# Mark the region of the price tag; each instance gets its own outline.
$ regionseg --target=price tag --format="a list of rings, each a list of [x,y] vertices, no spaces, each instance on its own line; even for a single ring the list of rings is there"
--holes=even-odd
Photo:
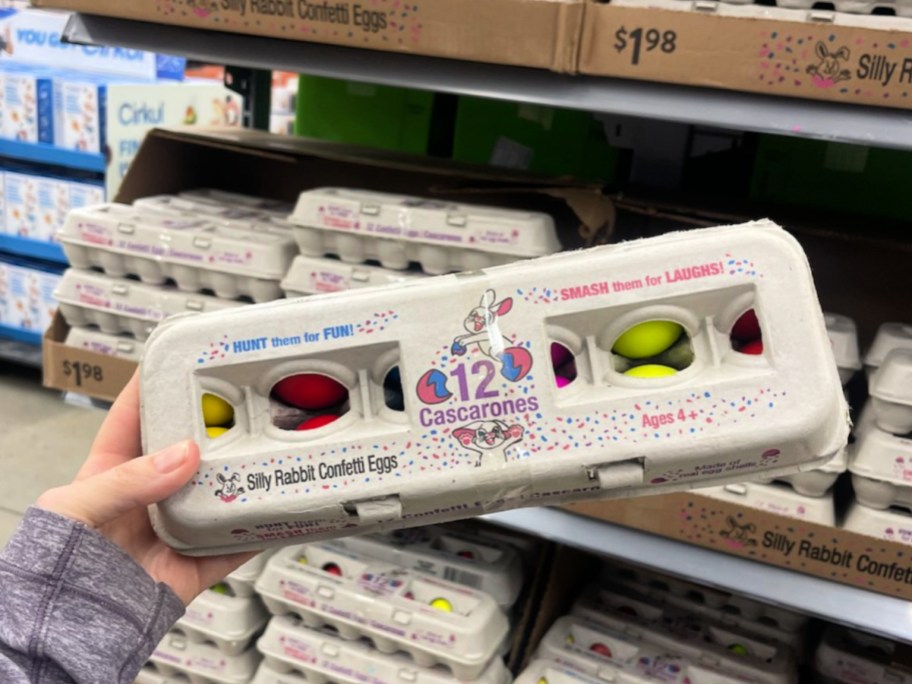
[[[104,381],[104,371],[101,366],[88,363],[67,360],[63,360],[62,365],[64,376],[73,379],[77,387],[82,387],[87,384],[100,383]]]
[[[638,65],[644,55],[656,51],[666,54],[673,54],[676,50],[677,33],[671,29],[663,31],[657,28],[636,27],[630,30],[625,26],[621,26],[615,33],[614,49],[620,54],[629,54],[632,65]]]

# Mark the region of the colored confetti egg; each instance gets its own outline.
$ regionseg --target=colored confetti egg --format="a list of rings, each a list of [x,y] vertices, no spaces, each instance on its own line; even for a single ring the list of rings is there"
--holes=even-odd
[[[552,343],[550,349],[552,367],[556,369],[562,367],[573,359],[573,355],[567,347],[559,343]]]
[[[229,403],[220,397],[207,393],[202,396],[202,411],[205,425],[208,427],[214,427],[223,426],[231,423],[234,417],[234,409]]]
[[[739,317],[732,328],[731,337],[737,341],[745,342],[757,339],[762,336],[760,325],[754,309],[750,309]]]
[[[338,420],[339,415],[327,414],[313,417],[299,424],[296,428],[297,431],[307,431],[320,428],[330,424]]]
[[[452,612],[453,608],[452,604],[445,598],[437,598],[433,600],[429,604],[432,608],[446,612]]]
[[[222,436],[229,431],[229,428],[223,427],[207,427],[206,430],[207,436],[211,439],[215,439]]]
[[[737,655],[742,656],[747,656],[748,652],[747,648],[743,645],[738,643],[734,643],[728,647],[729,650]]]
[[[339,405],[347,398],[348,392],[344,385],[332,378],[317,373],[305,373],[283,379],[274,386],[273,391],[278,398],[287,404],[294,407],[307,410],[320,410]]]
[[[474,560],[475,556],[474,552],[470,550],[463,550],[456,553],[459,557],[470,560]]]
[[[343,575],[342,569],[335,563],[329,562],[331,563],[327,563],[322,567],[323,571],[335,576],[340,577]]]
[[[610,649],[605,644],[599,643],[595,643],[590,646],[590,650],[604,657],[608,658],[612,658],[612,653]]]
[[[680,324],[668,321],[649,321],[634,326],[623,333],[616,341],[612,349],[613,352],[631,359],[643,359],[661,354],[675,343],[684,331]]]
[[[218,583],[209,588],[210,590],[216,593],[223,595],[231,595],[231,591],[227,584],[222,583]]]
[[[648,364],[632,368],[625,372],[624,375],[632,377],[653,379],[672,376],[676,374],[676,370],[670,367],[656,364]]]
[[[756,355],[763,355],[764,346],[761,339],[756,339],[740,346],[738,350],[741,354]]]

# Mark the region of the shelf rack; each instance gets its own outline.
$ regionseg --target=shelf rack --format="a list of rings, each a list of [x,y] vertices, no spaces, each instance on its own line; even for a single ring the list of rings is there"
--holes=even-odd
[[[100,173],[104,173],[106,169],[106,164],[104,156],[59,148],[52,145],[41,143],[31,143],[0,139],[0,157],[21,161],[63,167],[69,169]]]
[[[61,246],[57,243],[43,242],[6,234],[0,234],[0,251],[19,256],[29,257],[64,265],[69,264]]]

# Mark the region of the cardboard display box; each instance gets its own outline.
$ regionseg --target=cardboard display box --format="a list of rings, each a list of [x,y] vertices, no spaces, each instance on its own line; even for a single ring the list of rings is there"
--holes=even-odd
[[[764,563],[912,601],[912,558],[908,546],[833,528],[788,518],[689,492],[624,500],[573,504],[565,507],[572,512]]]
[[[120,0],[34,0],[35,6],[203,29],[467,60],[542,68],[565,72],[573,70],[583,8],[581,0],[390,0],[337,0],[318,2],[303,0],[157,0],[153,2],[124,2]]]
[[[641,0],[614,0],[609,5],[590,1],[586,6],[578,67],[580,73],[824,100],[902,108],[912,108],[912,43],[909,39],[911,20],[888,16],[871,16],[823,11],[803,11],[753,5],[735,5],[707,0],[649,0],[647,7]]]
[[[302,190],[322,186],[359,187],[386,192],[443,197],[453,201],[543,211],[554,216],[565,248],[575,248],[611,230],[615,216],[612,202],[603,196],[599,187],[559,181],[540,176],[364,148],[233,129],[215,129],[201,132],[197,129],[157,129],[148,134],[114,201],[128,203],[145,196],[174,193],[204,186],[293,202]],[[68,348],[64,343],[69,328],[59,315],[44,336],[44,383],[47,387],[76,392],[111,402],[136,370],[134,363],[85,350]]]

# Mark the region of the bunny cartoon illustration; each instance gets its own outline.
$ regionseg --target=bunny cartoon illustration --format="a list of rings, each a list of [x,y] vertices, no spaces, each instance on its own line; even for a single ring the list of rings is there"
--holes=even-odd
[[[237,497],[245,492],[245,488],[237,486],[241,476],[237,473],[233,473],[230,478],[226,478],[223,474],[219,473],[217,479],[222,487],[215,491],[215,496],[219,497],[224,502],[229,503],[235,500]]]
[[[727,521],[729,529],[720,532],[720,536],[727,539],[731,545],[739,547],[752,546],[757,546],[757,541],[749,536],[755,533],[757,528],[754,523],[739,524],[733,516],[728,516]]]
[[[815,65],[808,66],[806,71],[813,77],[814,85],[821,88],[828,88],[842,81],[848,80],[852,77],[850,70],[843,68],[844,63],[850,59],[850,49],[844,45],[831,54],[827,47],[822,41],[818,41],[815,47],[815,52],[820,61]]]
[[[521,441],[524,433],[523,427],[519,425],[510,426],[499,420],[488,420],[484,421],[476,421],[454,430],[452,435],[463,447],[477,455],[475,466],[480,467],[484,461],[492,462],[488,455],[499,456],[506,462],[508,449]]]

